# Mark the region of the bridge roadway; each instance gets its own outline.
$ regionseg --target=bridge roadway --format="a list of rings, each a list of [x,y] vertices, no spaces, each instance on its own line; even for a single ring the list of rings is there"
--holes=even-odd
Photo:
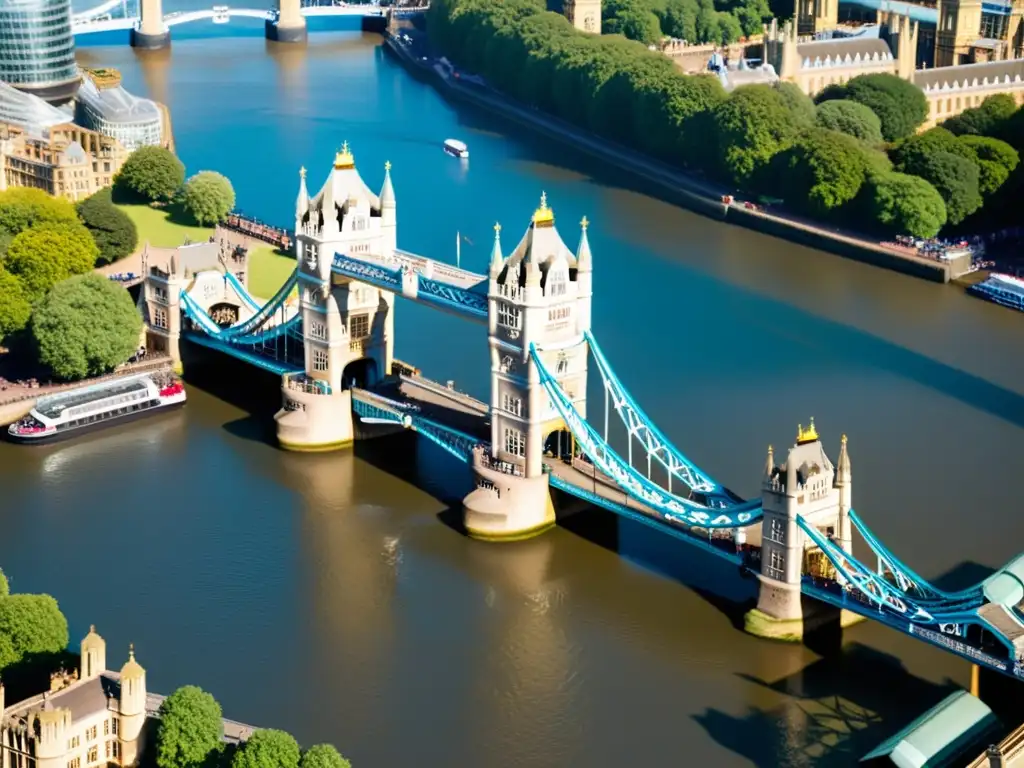
[[[488,404],[452,388],[418,375],[402,375],[390,377],[371,389],[353,388],[353,398],[385,409],[398,402],[414,413],[479,440],[479,445],[490,445],[491,427]],[[570,494],[621,513],[623,509],[635,513],[629,517],[641,516],[647,523],[693,542],[699,542],[716,553],[735,559],[737,547],[730,532],[722,530],[707,531],[668,521],[654,509],[632,498],[609,477],[584,458],[575,457],[571,462],[548,456],[543,461],[545,470],[553,479],[552,485]],[[760,525],[746,527],[746,545],[754,548],[761,547]]]

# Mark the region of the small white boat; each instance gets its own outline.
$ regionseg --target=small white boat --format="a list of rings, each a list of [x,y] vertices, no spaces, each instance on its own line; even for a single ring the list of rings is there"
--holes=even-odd
[[[468,148],[466,144],[456,139],[446,139],[444,143],[444,151],[452,156],[460,158],[469,158],[469,153]]]

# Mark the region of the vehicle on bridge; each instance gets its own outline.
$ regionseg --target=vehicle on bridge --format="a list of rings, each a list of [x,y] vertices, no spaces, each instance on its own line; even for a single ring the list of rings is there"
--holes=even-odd
[[[182,382],[171,373],[147,373],[118,378],[95,385],[83,387],[40,398],[27,416],[9,426],[8,435],[13,442],[25,444],[42,444],[74,437],[102,428],[129,421],[184,405],[186,394]]]

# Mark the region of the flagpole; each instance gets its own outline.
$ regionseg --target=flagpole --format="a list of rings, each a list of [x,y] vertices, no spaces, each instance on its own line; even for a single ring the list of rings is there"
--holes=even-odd
[[[457,230],[456,245],[456,250],[457,268],[460,268],[461,254],[461,234]]]

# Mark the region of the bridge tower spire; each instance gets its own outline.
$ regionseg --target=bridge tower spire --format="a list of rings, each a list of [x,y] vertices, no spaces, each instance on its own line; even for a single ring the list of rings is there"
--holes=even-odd
[[[464,501],[464,520],[467,531],[475,537],[489,539],[518,539],[544,530],[556,522],[543,460],[546,453],[570,453],[572,439],[548,396],[531,352],[534,348],[580,414],[585,417],[588,347],[584,333],[590,329],[591,275],[589,249],[585,236],[575,257],[560,236],[544,193],[524,235],[509,257],[503,257],[497,224],[489,272],[488,303],[489,342],[491,354],[491,443],[488,454],[478,450],[473,460],[477,487]]]
[[[277,6],[274,10],[272,17],[265,22],[265,35],[267,39],[278,42],[287,43],[306,42],[308,33],[306,21],[301,12],[301,0],[277,0]]]
[[[805,613],[801,590],[803,578],[807,576],[836,582],[838,575],[824,555],[804,533],[797,522],[798,517],[817,528],[825,536],[840,537],[843,517],[844,482],[848,482],[849,461],[843,440],[837,472],[826,454],[812,418],[808,427],[798,426],[796,442],[788,451],[784,465],[774,467],[774,452],[769,448],[762,481],[762,509],[760,586],[757,608],[747,614],[745,622],[747,631],[757,635],[783,640],[800,641],[805,630],[827,620],[836,610],[824,605],[814,606],[813,612]],[[860,618],[844,610],[840,612],[840,622],[844,627]]]
[[[131,29],[130,42],[133,47],[148,49],[158,49],[166,47],[170,44],[170,31],[163,17],[162,0],[139,0],[140,10],[140,21],[138,27]]]

